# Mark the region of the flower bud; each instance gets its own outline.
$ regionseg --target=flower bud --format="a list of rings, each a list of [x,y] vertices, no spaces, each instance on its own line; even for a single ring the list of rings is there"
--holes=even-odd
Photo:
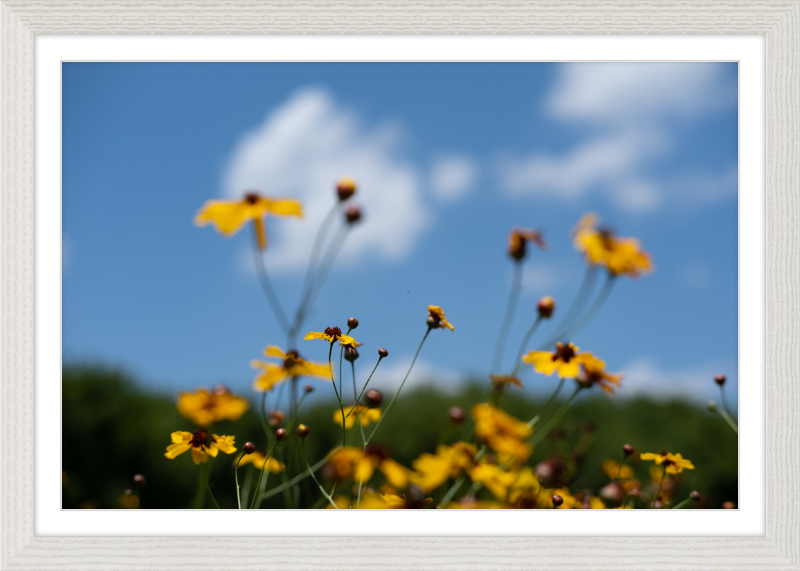
[[[269,426],[274,427],[272,428],[279,426],[283,422],[285,418],[285,414],[282,412],[277,410],[273,410],[269,412],[268,418],[268,422]]]
[[[426,321],[427,326],[431,329],[438,328],[440,324],[440,319],[435,316],[431,315],[429,315]]]
[[[736,505],[735,503],[730,501],[727,501],[722,504],[723,509],[736,509]]]
[[[347,344],[344,351],[344,359],[350,362],[354,362],[355,360],[359,358],[359,354],[356,348]]]
[[[345,215],[347,223],[352,224],[358,221],[362,216],[360,208],[356,206],[352,206],[345,211]]]
[[[713,401],[709,401],[707,405],[707,408],[709,412],[716,413],[717,411],[717,406],[715,402]]]
[[[693,501],[698,502],[701,500],[701,496],[699,492],[695,490],[690,493],[690,496]]]
[[[369,408],[375,408],[379,407],[382,402],[383,397],[382,393],[378,390],[374,389],[369,389],[371,390],[366,391],[365,396],[366,403]]]
[[[288,435],[287,431],[283,428],[279,428],[276,432],[275,434],[277,441],[281,442],[287,440],[289,435]]]
[[[359,324],[358,320],[354,317],[350,317],[347,322],[348,326],[351,330],[357,328]]]
[[[656,509],[664,509],[664,505],[662,501],[660,500],[656,500],[653,504],[653,508]]]
[[[133,478],[134,483],[138,485],[138,486],[142,486],[146,485],[147,481],[145,476],[142,474],[135,474]]]
[[[304,392],[307,393],[311,393],[315,390],[313,386],[309,384],[305,384],[303,388]]]
[[[297,435],[301,438],[305,438],[310,433],[310,429],[307,425],[303,424],[299,424],[296,430]]]
[[[214,393],[217,395],[221,395],[228,394],[230,393],[230,389],[224,385],[220,384],[219,384],[214,387]]]
[[[621,485],[618,482],[614,481],[600,489],[599,494],[602,499],[608,503],[615,505],[620,505],[624,499],[624,491]]]
[[[545,296],[540,299],[537,304],[537,309],[540,317],[544,319],[549,319],[554,311],[555,307],[555,303],[553,298],[549,296]]]
[[[623,449],[623,452],[626,457],[631,455],[634,451],[634,448],[629,444],[625,444],[622,449]]]
[[[248,455],[253,453],[254,452],[256,448],[254,444],[254,443],[247,441],[243,446],[243,452]]]
[[[386,358],[388,355],[388,351],[384,348],[379,348],[378,352],[380,358]]]
[[[455,406],[449,409],[449,415],[450,419],[454,424],[459,425],[465,421],[466,417],[465,411],[459,407]]]
[[[354,180],[348,177],[345,177],[340,180],[337,185],[337,194],[340,200],[343,201],[348,199],[355,193],[356,189],[356,184]]]
[[[719,386],[723,386],[726,381],[726,376],[722,374],[716,374],[714,378],[715,383],[719,385]]]
[[[560,495],[556,494],[552,496],[552,501],[553,505],[557,508],[563,504],[563,499]]]

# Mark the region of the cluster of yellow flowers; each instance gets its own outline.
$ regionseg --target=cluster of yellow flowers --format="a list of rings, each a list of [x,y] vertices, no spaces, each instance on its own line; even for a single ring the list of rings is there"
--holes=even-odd
[[[579,392],[597,386],[610,394],[620,385],[624,375],[608,373],[605,362],[569,341],[597,312],[619,276],[636,278],[653,270],[651,259],[634,238],[619,237],[597,224],[597,215],[587,213],[573,229],[573,244],[585,257],[588,275],[603,267],[609,279],[590,307],[581,296],[552,336],[537,350],[526,350],[531,338],[544,320],[550,319],[556,308],[552,297],[543,297],[538,304],[538,316],[523,340],[510,370],[500,367],[519,287],[520,268],[527,255],[528,242],[546,249],[542,231],[516,228],[509,233],[508,252],[516,267],[508,311],[498,338],[487,401],[475,403],[468,413],[455,406],[450,411],[451,427],[433,451],[424,451],[407,467],[393,459],[386,447],[372,440],[402,389],[431,330],[456,330],[439,305],[427,307],[426,329],[405,379],[383,410],[383,393],[369,386],[372,374],[359,389],[354,366],[361,344],[350,335],[358,326],[358,319],[349,318],[346,333],[337,325],[304,335],[303,340],[325,340],[328,350],[327,364],[304,360],[293,344],[299,330],[336,251],[330,247],[321,262],[320,255],[334,214],[356,193],[356,183],[343,178],[336,187],[338,198],[317,235],[299,307],[293,320],[288,320],[273,292],[261,259],[259,269],[266,295],[287,338],[287,351],[269,344],[262,354],[273,361],[252,360],[251,365],[257,372],[252,388],[262,396],[260,410],[266,446],[260,451],[249,441],[236,458],[234,473],[239,507],[259,507],[263,499],[287,491],[306,478],[311,478],[319,491],[317,506],[332,508],[478,508],[581,509],[683,506],[700,498],[697,492],[676,505],[673,501],[676,475],[695,468],[690,461],[670,452],[635,454],[630,444],[623,446],[622,462],[607,460],[602,467],[610,482],[595,494],[586,490],[570,490],[568,484],[573,467],[568,459],[554,455],[533,466],[528,465],[540,441],[554,430]],[[250,408],[247,401],[222,387],[179,394],[178,411],[199,427],[193,432],[175,431],[165,454],[170,460],[189,450],[195,463],[202,464],[222,453],[235,454],[234,437],[211,433],[211,425],[225,420],[236,421]],[[302,205],[294,199],[272,199],[251,192],[238,201],[208,201],[195,218],[197,225],[213,224],[222,234],[230,236],[251,221],[257,258],[267,247],[266,215],[303,217]],[[341,443],[313,465],[306,459],[304,443],[312,428],[299,422],[303,400],[314,388],[308,384],[301,399],[297,399],[297,380],[302,377],[330,380],[339,406],[332,414],[333,430],[341,430]],[[515,418],[501,408],[510,386],[522,387],[521,372],[525,363],[540,375],[558,375],[559,385],[540,413],[528,421]],[[259,474],[255,489],[242,492],[237,474],[240,465],[253,465]],[[653,461],[649,482],[636,480],[632,460]],[[342,377],[343,358],[352,368],[353,399],[345,398]],[[550,410],[566,380],[574,380],[575,390],[554,413]],[[286,446],[294,446],[294,457],[303,461],[289,466],[275,457]],[[288,416],[279,410],[284,382],[291,381]],[[362,216],[356,206],[344,210],[345,231]],[[264,473],[283,474],[283,482],[268,489]],[[266,396],[278,388],[274,410],[266,414]],[[373,373],[389,353],[381,347]],[[333,350],[339,347],[338,386]],[[459,437],[448,443],[455,427],[462,427]]]

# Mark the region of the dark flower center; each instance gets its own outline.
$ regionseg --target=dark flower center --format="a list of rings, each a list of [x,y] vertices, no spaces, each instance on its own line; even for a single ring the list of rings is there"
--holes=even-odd
[[[569,345],[559,345],[557,349],[552,358],[553,362],[561,360],[565,363],[569,363],[571,359],[575,356],[575,352],[573,346]]]
[[[209,436],[208,430],[204,429],[199,429],[194,432],[191,442],[191,446],[195,448],[199,448],[206,444]]]
[[[284,360],[284,369],[288,370],[294,366],[300,360],[299,353],[295,350],[289,350],[286,355],[286,357]]]
[[[249,204],[254,204],[258,201],[259,197],[258,193],[252,192],[249,193],[245,194],[244,201],[245,202]]]
[[[600,237],[604,247],[607,249],[612,249],[613,246],[614,234],[611,228],[607,227],[602,227],[598,229],[598,234]]]
[[[338,327],[329,327],[324,330],[325,335],[331,336],[333,341],[337,340],[342,334],[341,329]]]
[[[389,458],[389,451],[387,447],[383,445],[373,443],[369,443],[366,447],[364,451],[367,456],[376,457],[384,460]]]

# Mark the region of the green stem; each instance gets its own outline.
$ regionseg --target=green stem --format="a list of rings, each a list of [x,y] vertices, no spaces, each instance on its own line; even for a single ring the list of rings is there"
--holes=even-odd
[[[331,340],[329,352],[329,367],[331,375],[332,384],[336,395],[340,405],[342,424],[342,447],[346,447],[346,437],[345,416],[342,398],[337,390],[333,372],[331,359],[333,346],[335,342]],[[347,489],[349,504],[347,505],[352,506],[352,504],[350,485],[347,485]],[[322,491],[322,489],[312,472],[312,476]]]
[[[492,373],[499,372],[500,363],[508,334],[519,297],[521,286],[522,265],[521,261],[515,261],[514,266],[511,289],[506,310],[496,342],[492,363]]]
[[[345,348],[343,344],[340,348],[339,365],[339,379],[340,377],[339,386],[339,392],[343,397],[342,381],[343,377],[342,372],[342,362],[343,352]],[[348,328],[347,335],[352,331],[352,328]]]
[[[582,387],[577,387],[573,393],[569,398],[559,409],[554,416],[550,419],[542,430],[535,433],[530,442],[530,446],[534,446],[544,438],[556,425],[561,419],[568,409],[571,403],[580,391]]]
[[[304,441],[301,439],[301,445],[302,455],[310,475],[316,484],[323,495],[327,498],[330,503],[335,509],[339,509],[332,498],[325,490],[319,482],[316,477],[312,469],[307,460],[305,453],[304,445]]]
[[[593,318],[603,305],[610,293],[616,280],[616,275],[609,273],[606,281],[602,289],[595,300],[582,316],[579,320],[562,333],[561,337],[564,339],[574,335],[584,328]]]
[[[403,380],[376,424],[375,427],[366,441],[365,445],[371,441],[378,429],[403,387],[417,359],[423,345],[433,327],[428,327],[416,352],[409,368]]]
[[[356,421],[359,426],[360,431],[362,438],[363,448],[366,448],[366,439],[363,426],[361,422],[360,415],[359,404],[357,399],[354,405],[356,412],[357,417]],[[353,384],[354,397],[357,398],[357,389],[355,371],[354,365],[354,361],[351,361],[351,365]],[[359,500],[360,498],[360,491],[361,485],[359,485]]]
[[[221,509],[211,490],[209,480],[209,476],[210,468],[206,467],[205,472],[205,482],[207,490],[216,508],[217,509]],[[209,464],[205,463],[206,466]]]
[[[623,454],[623,458],[619,465],[618,473],[615,479],[615,480],[619,480],[620,479],[621,471],[623,466],[626,462],[627,458],[627,455]]]
[[[597,266],[589,264],[587,268],[582,284],[578,293],[570,308],[555,329],[556,333],[547,338],[540,351],[550,347],[562,337],[563,333],[567,331],[571,325],[570,321],[580,314],[594,285],[595,280],[597,273]]]
[[[256,486],[257,491],[260,487],[261,481],[265,471],[268,461],[273,451],[278,442],[274,442],[269,450],[265,458],[264,464],[262,466]],[[255,493],[248,509],[253,509],[256,499],[259,494]]]
[[[530,427],[534,426],[549,410],[549,409],[564,385],[565,379],[561,378],[555,390],[551,395],[540,413],[535,416],[526,426]]]
[[[719,414],[723,417],[735,433],[738,434],[738,425],[728,413],[725,409],[718,409]]]
[[[205,473],[206,468],[208,464],[201,464],[198,473],[197,491],[195,496],[194,503],[194,509],[202,509],[205,503],[206,486],[204,485]]]
[[[241,497],[239,484],[238,477],[238,469],[241,459],[245,456],[244,452],[237,460],[235,468],[235,479],[237,498],[238,509],[242,509],[241,504]]]
[[[517,354],[517,358],[510,376],[515,376],[521,366],[522,361],[521,359],[533,334],[537,331],[542,321],[542,317],[540,315],[535,321],[524,337]]]
[[[457,491],[465,481],[465,475],[463,474],[457,478],[455,482],[447,492],[440,502],[439,507],[446,506],[449,501],[450,501]]]
[[[692,500],[691,496],[671,508],[672,509],[679,509],[686,505],[687,504],[692,501]]]
[[[379,356],[379,358],[374,368],[366,382],[361,392],[356,399],[356,403],[360,401],[372,377],[374,373],[381,361],[383,357]],[[353,410],[351,409],[345,418],[349,417]]]
[[[254,240],[254,254],[257,271],[260,283],[273,313],[281,328],[287,335],[291,329],[282,307],[269,278],[262,256],[257,243],[257,238],[254,231],[255,242]]]
[[[654,497],[651,505],[651,509],[654,508],[654,505],[656,501],[657,501],[660,494],[661,489],[666,473],[666,469],[662,467],[662,473],[657,492],[656,493]]]

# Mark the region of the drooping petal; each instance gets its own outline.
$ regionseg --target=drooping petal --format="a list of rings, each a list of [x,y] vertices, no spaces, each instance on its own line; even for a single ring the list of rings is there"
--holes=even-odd
[[[347,345],[354,346],[355,348],[356,343],[355,339],[347,335],[343,334],[339,336],[339,340],[342,346]]]
[[[168,446],[164,455],[169,459],[174,459],[179,455],[185,452],[191,448],[190,442],[178,442],[172,444]]]
[[[215,445],[218,449],[227,454],[231,454],[236,451],[235,444],[235,436],[225,436],[227,435],[220,436],[215,434],[211,434],[214,440],[213,445]]]
[[[206,202],[205,204],[197,214],[194,220],[195,225],[200,226],[210,224],[214,224],[218,231],[228,236],[235,234],[252,216],[249,205],[240,201],[211,200]]]
[[[264,355],[268,357],[275,357],[285,359],[286,355],[278,346],[268,345],[263,352]]]
[[[290,216],[303,217],[302,205],[299,200],[289,199],[265,199],[267,212],[276,216]]]
[[[327,341],[332,342],[331,336],[321,332],[310,332],[305,335],[303,339],[306,340],[322,339]]]
[[[280,366],[270,363],[255,360],[250,363],[253,368],[260,368],[264,370],[255,378],[253,385],[253,389],[260,392],[267,392],[282,381],[287,378],[287,372]]]
[[[391,459],[384,459],[379,466],[380,471],[384,474],[388,483],[392,486],[398,489],[404,489],[408,484],[410,471],[405,467],[401,465],[397,462]]]
[[[204,463],[208,461],[209,457],[204,451],[198,448],[192,447],[192,458],[195,464],[198,465]]]
[[[557,364],[557,370],[559,377],[564,378],[573,378],[577,377],[580,371],[580,366],[576,358],[569,361],[571,362],[566,363],[562,361],[557,361],[553,364]]]
[[[171,433],[171,439],[173,443],[178,443],[187,441],[191,441],[193,435],[191,432],[181,431],[178,431]]]

